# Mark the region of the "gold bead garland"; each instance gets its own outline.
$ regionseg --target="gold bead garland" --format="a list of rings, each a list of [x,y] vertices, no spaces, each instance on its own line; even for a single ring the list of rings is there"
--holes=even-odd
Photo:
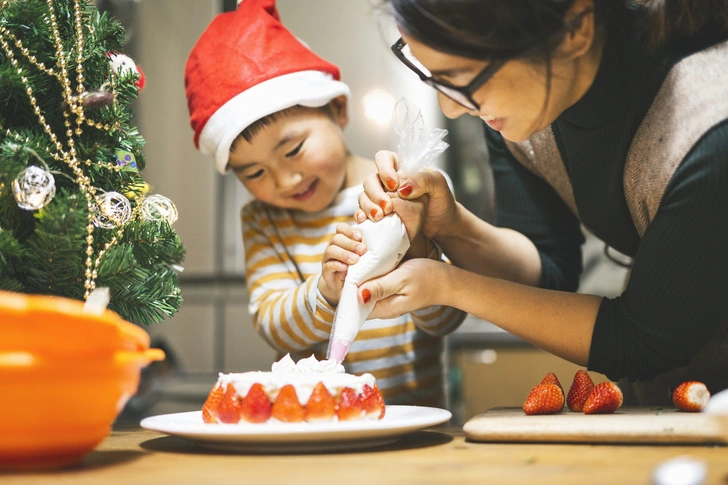
[[[95,213],[98,206],[96,200],[96,189],[80,167],[81,163],[88,166],[97,165],[119,172],[123,168],[107,162],[78,161],[73,134],[82,136],[84,123],[92,127],[109,131],[120,128],[120,124],[116,122],[112,125],[99,123],[86,118],[80,99],[85,92],[83,70],[83,49],[84,45],[83,16],[79,0],[74,1],[74,14],[76,62],[76,88],[77,96],[73,94],[66,66],[67,62],[57,22],[53,0],[47,0],[50,21],[56,55],[56,68],[48,68],[26,49],[20,40],[4,26],[0,26],[0,45],[21,78],[33,111],[44,130],[49,136],[57,151],[50,154],[54,158],[67,164],[75,174],[75,180],[87,200],[88,216],[86,243],[84,298],[87,299],[91,291],[95,288],[98,268],[103,256],[123,235],[123,227],[119,227],[116,234],[104,246],[95,259],[93,258],[94,226]],[[65,101],[69,108],[63,110],[65,132],[68,151],[65,151],[63,145],[47,123],[38,105],[31,86],[5,37],[12,41],[22,56],[26,58],[30,64],[49,75],[56,78],[62,84]],[[9,5],[9,0],[3,0],[0,4],[0,13]],[[72,131],[71,114],[75,115],[76,128]],[[72,53],[68,52],[69,64]],[[112,89],[116,85],[112,79]],[[13,134],[7,129],[7,135]],[[20,135],[15,134],[16,141]],[[133,214],[138,215],[136,208]]]

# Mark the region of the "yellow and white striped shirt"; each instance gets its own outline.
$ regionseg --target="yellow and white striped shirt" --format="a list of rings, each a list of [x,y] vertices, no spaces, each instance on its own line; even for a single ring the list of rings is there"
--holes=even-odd
[[[318,292],[318,281],[321,276],[322,255],[336,231],[337,223],[352,223],[362,185],[341,190],[330,207],[317,213],[311,213],[277,208],[255,200],[242,209],[242,219],[246,266],[246,278],[250,301],[249,308],[256,330],[269,344],[282,353],[291,353],[296,359],[312,354],[324,359],[335,311]],[[347,372],[357,374],[368,372],[374,375],[387,404],[443,405],[443,336],[456,329],[465,317],[464,313],[452,307],[432,306],[392,319],[373,319],[365,322],[350,349],[344,364]]]

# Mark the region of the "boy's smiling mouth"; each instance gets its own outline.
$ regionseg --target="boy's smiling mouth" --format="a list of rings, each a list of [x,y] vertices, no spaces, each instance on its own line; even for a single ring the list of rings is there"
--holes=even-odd
[[[291,197],[301,202],[307,200],[312,197],[315,192],[319,180],[320,179],[316,178],[306,187],[302,191],[292,194]]]

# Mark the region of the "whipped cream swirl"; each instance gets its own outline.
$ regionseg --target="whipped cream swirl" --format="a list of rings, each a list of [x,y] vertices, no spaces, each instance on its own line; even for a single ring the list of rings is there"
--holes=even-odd
[[[302,359],[295,364],[289,353],[278,361],[273,363],[270,370],[275,373],[294,374],[325,373],[345,373],[344,366],[332,360],[326,360],[318,361],[312,354],[310,357]]]

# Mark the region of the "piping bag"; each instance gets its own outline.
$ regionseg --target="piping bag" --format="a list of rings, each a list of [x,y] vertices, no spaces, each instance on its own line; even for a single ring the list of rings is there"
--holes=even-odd
[[[376,222],[368,220],[352,226],[360,231],[367,250],[357,263],[349,267],[335,315],[326,358],[340,363],[345,359],[352,342],[358,334],[361,327],[375,306],[375,300],[365,304],[360,304],[357,299],[358,287],[366,281],[386,274],[395,269],[409,248],[410,243],[406,228],[397,214],[393,213]],[[397,157],[400,171],[410,174],[426,168],[449,146],[441,139],[447,134],[446,130],[436,128],[430,131],[426,128],[419,108],[402,97],[394,107],[392,119],[393,128],[398,136]]]

